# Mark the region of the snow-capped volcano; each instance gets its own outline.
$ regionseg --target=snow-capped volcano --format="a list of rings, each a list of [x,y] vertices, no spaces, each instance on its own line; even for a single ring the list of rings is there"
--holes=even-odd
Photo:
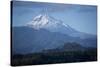
[[[38,30],[39,29],[46,29],[53,32],[60,32],[66,34],[75,32],[77,30],[72,29],[71,27],[60,20],[59,20],[47,15],[48,14],[40,14],[36,16],[36,18],[35,16],[31,22],[27,23],[27,26],[31,27]]]
[[[41,14],[33,18],[33,20],[26,25],[33,27],[35,29],[43,28],[43,27],[47,25],[49,20],[47,15],[41,15]]]
[[[69,35],[69,36],[82,38],[83,39],[91,36],[89,35],[91,34],[88,34],[78,31],[71,27],[67,24],[66,25],[63,21],[53,18],[53,17],[46,14],[40,14],[36,16],[35,16],[32,21],[26,24],[26,26],[33,28],[37,30],[41,29],[45,29],[51,32],[57,32]]]
[[[51,16],[44,14],[40,14],[38,15],[35,17],[34,17],[32,21],[26,24],[26,26],[17,27],[13,27],[13,31],[12,34],[13,38],[13,42],[12,42],[14,46],[13,47],[13,52],[16,53],[23,53],[21,54],[35,52],[40,52],[45,49],[54,49],[60,47],[62,47],[64,43],[71,42],[76,42],[81,44],[81,46],[90,47],[96,47],[96,36],[95,36],[88,34],[80,32],[72,28],[71,27],[60,20],[56,19]],[[69,46],[66,48],[70,48]],[[77,47],[77,45],[74,46]]]
[[[48,14],[41,15],[43,14],[41,14],[37,15],[36,17],[34,17],[32,21],[27,24],[27,25],[32,27],[36,29],[45,28],[52,28],[50,27],[54,28],[59,27],[57,26],[62,25],[67,27],[69,26],[63,23],[63,22],[52,17],[47,15]]]

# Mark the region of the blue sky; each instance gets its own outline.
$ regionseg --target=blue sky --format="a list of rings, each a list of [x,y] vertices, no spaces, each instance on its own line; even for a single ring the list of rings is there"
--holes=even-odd
[[[28,2],[14,1],[13,4],[13,19],[12,17],[13,22],[13,26],[22,26],[29,22],[37,15],[44,11],[44,9],[47,9],[47,13],[53,17],[57,19],[61,20],[65,23],[69,25],[73,28],[79,31],[92,34],[97,34],[96,31],[97,33],[96,27],[97,29],[97,7],[92,5],[84,5],[68,4],[61,4],[49,3],[37,2],[39,3],[35,2]]]

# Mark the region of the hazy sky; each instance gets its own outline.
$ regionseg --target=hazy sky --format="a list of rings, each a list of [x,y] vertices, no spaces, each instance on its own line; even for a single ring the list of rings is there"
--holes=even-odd
[[[45,8],[46,9],[48,10],[46,12],[51,16],[57,19],[61,20],[65,23],[69,25],[73,28],[79,31],[88,33],[92,34],[96,34],[97,30],[96,32],[97,24],[97,7],[95,6],[87,5],[83,5],[67,4],[59,4],[55,3],[57,4],[51,3],[53,4],[49,3],[45,3],[37,2],[39,3],[33,2],[22,2],[14,1],[13,4],[13,16],[12,14],[13,19],[12,17],[13,22],[13,26],[20,26],[24,25],[32,20],[34,17],[35,16],[43,12],[44,12]]]

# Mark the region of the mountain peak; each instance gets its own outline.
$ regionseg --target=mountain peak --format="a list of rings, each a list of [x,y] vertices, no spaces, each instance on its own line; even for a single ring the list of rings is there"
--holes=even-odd
[[[31,22],[27,23],[27,26],[31,27],[35,29],[47,28],[45,29],[49,28],[48,29],[52,28],[55,29],[56,27],[56,29],[63,26],[68,27],[70,26],[64,23],[60,20],[53,18],[53,17],[46,14],[40,14],[36,16],[35,16]]]
[[[32,28],[38,29],[43,27],[47,24],[49,20],[48,21],[48,17],[45,13],[44,15],[40,14],[36,16],[36,18],[35,16],[31,22],[27,23],[27,26],[34,27]]]
[[[79,37],[80,37],[80,34],[82,34],[78,31],[74,29],[67,24],[66,24],[62,21],[58,19],[56,19],[53,17],[46,14],[40,14],[36,16],[35,16],[31,22],[27,23],[26,27],[27,26],[33,28],[37,30],[41,29],[45,29],[51,32],[57,32],[70,35],[70,36]],[[83,37],[83,34],[82,35]]]

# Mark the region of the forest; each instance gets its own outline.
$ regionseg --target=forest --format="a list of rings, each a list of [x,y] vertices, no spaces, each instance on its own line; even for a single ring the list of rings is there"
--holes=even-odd
[[[94,61],[98,60],[97,59],[97,49],[95,48],[85,48],[80,46],[80,44],[73,42],[75,43],[65,43],[62,48],[59,49],[59,48],[52,49],[44,50],[41,52],[36,53],[24,54],[18,54],[11,56],[11,60],[12,60],[11,64],[12,66],[27,65],[35,65],[39,64],[37,65],[42,64],[49,64],[60,63],[64,63],[79,62]]]

